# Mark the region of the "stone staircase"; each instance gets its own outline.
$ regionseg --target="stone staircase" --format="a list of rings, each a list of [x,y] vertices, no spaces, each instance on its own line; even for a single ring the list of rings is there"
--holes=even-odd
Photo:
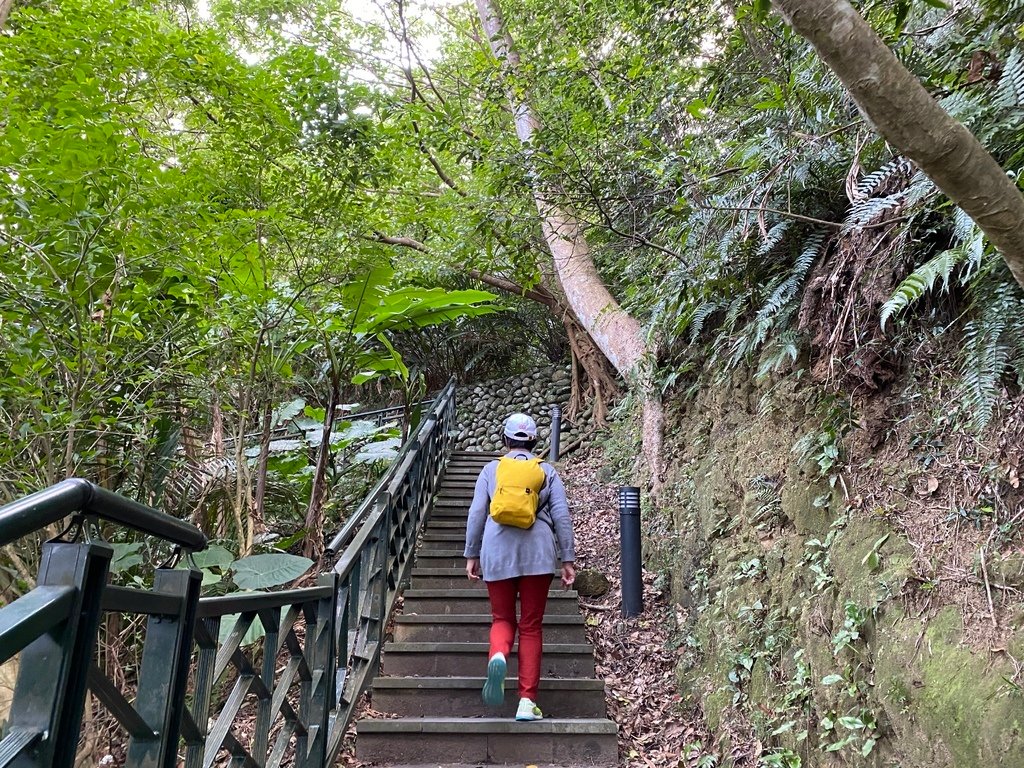
[[[516,651],[510,656],[505,703],[499,710],[486,707],[480,699],[488,651],[489,607],[485,585],[465,579],[463,551],[466,517],[477,475],[493,455],[476,452],[453,453],[419,546],[409,588],[404,593],[404,612],[395,618],[394,639],[383,648],[383,673],[372,683],[373,708],[397,717],[393,719],[362,719],[357,722],[357,757],[375,765],[399,766],[509,764],[546,764],[562,766],[617,765],[616,725],[605,716],[604,681],[596,679],[592,647],[587,642],[575,592],[561,590],[557,580],[552,586],[544,626],[545,648],[538,702],[545,712],[544,721],[524,723],[513,720],[518,699]]]

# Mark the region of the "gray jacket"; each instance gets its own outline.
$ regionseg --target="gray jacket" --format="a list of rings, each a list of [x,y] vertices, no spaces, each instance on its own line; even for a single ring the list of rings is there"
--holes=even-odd
[[[496,472],[498,464],[496,459],[487,464],[477,478],[474,495],[468,514],[465,552],[465,558],[480,558],[482,575],[485,581],[496,581],[520,576],[552,574],[559,571],[561,562],[575,561],[574,536],[564,486],[554,467],[546,463],[541,464],[547,480],[539,493],[538,519],[528,530],[496,523],[489,516],[490,499],[496,487]],[[531,455],[527,450],[513,449],[506,455],[527,460]]]

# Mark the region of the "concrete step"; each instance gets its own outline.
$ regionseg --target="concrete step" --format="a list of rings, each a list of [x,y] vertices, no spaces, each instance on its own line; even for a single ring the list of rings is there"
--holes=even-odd
[[[445,469],[445,477],[459,476],[473,474],[474,476],[480,472],[493,458],[487,458],[479,461],[467,460],[461,460],[454,462],[450,462]]]
[[[488,643],[462,643],[422,642],[400,643],[390,642],[385,647],[383,655],[383,673],[388,676],[421,676],[428,677],[451,676],[469,676],[484,673],[489,649]],[[567,644],[545,643],[541,671],[542,677],[577,678],[593,678],[595,674],[593,651],[589,644]],[[508,661],[508,674],[515,677],[518,673],[517,658],[514,650]]]
[[[466,575],[463,561],[463,568],[422,568],[414,567],[411,572],[410,585],[411,589],[465,589],[476,583],[486,594],[486,589],[481,582],[470,582]]]
[[[458,521],[439,519],[436,522],[428,518],[423,532],[441,532],[442,530],[461,529],[464,534],[465,528],[465,522],[459,523]]]
[[[395,617],[394,642],[470,642],[487,640],[492,617],[479,614],[429,614],[403,614]],[[583,644],[587,642],[583,617],[579,615],[546,613],[542,623],[544,641],[548,643]]]
[[[416,552],[425,553],[430,553],[440,551],[445,551],[464,546],[465,535],[460,532],[450,538],[442,540],[425,540],[420,543]]]
[[[449,677],[435,678],[413,677],[381,677],[373,682],[373,707],[377,710],[406,717],[420,717],[443,713],[448,716],[467,717],[493,716],[502,717],[514,717],[518,703],[518,677],[507,678],[505,682],[505,701],[500,708],[489,708],[482,703],[481,692],[485,677]],[[542,678],[537,699],[546,717],[569,718],[600,718],[606,715],[604,681],[597,679],[572,679]]]
[[[425,530],[421,538],[421,546],[426,545],[449,544],[454,545],[455,542],[464,542],[464,532],[456,530]]]
[[[490,616],[490,606],[485,586],[481,585],[477,587],[468,587],[460,589],[408,589],[404,593],[403,615],[440,615],[463,614]],[[575,615],[579,613],[578,597],[576,591],[551,590],[548,595],[547,612],[562,615]]]
[[[419,549],[416,555],[415,565],[427,568],[464,568],[466,560],[463,554],[463,550],[447,549],[433,549],[428,547]]]
[[[468,519],[469,503],[454,505],[435,504],[429,515],[429,520],[464,520]]]
[[[446,522],[455,524],[449,527],[457,528],[461,528],[464,533],[468,517],[467,510],[451,513],[447,512],[449,511],[434,509],[427,521],[428,527],[438,522]]]
[[[433,507],[460,507],[468,509],[472,501],[473,496],[472,492],[465,495],[456,497],[450,496],[440,496],[436,497],[433,503]]]
[[[518,764],[547,762],[564,766],[577,765],[617,765],[617,740],[615,724],[604,718],[570,719],[547,719],[535,722],[522,723],[506,718],[475,718],[439,717],[366,720],[357,722],[357,756],[359,760],[382,764],[408,763],[412,760],[442,763],[511,763]]]

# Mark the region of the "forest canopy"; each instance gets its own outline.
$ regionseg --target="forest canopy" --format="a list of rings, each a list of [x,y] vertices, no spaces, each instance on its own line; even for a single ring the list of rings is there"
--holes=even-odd
[[[263,508],[240,438],[274,428],[282,405],[301,398],[330,432],[335,406],[346,401],[412,401],[453,374],[479,378],[570,355],[575,362],[574,408],[630,390],[647,404],[745,364],[767,378],[805,365],[817,382],[856,393],[883,389],[921,339],[932,339],[957,372],[964,421],[981,428],[991,420],[1002,392],[1024,373],[1021,289],[972,216],[950,201],[920,167],[885,140],[811,45],[765,2],[451,3],[128,2],[124,0],[14,2],[0,34],[0,360],[1,496],[6,500],[74,474],[196,515],[180,464],[203,467],[211,455],[236,451],[232,509],[242,540],[250,544]],[[855,3],[856,9],[942,108],[969,130],[1016,183],[1022,164],[1024,61],[1018,45],[1024,10],[1017,2]],[[554,252],[567,240],[586,250],[604,298],[589,317]],[[313,473],[311,510],[330,494],[322,470]],[[630,335],[626,357],[603,342],[618,332]],[[628,325],[602,329],[615,315]]]

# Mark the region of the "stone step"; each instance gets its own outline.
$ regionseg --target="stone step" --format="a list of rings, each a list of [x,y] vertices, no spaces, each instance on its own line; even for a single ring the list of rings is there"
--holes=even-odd
[[[481,674],[485,671],[489,648],[488,643],[459,643],[425,642],[397,643],[391,642],[385,646],[383,657],[383,673],[388,676],[421,676],[428,677],[451,676],[464,676]],[[545,643],[541,671],[542,677],[575,678],[592,678],[596,675],[592,647],[588,644],[567,644]],[[518,673],[517,658],[514,650],[508,660],[508,674],[515,677]]]
[[[455,524],[447,527],[455,528],[460,527],[464,532],[468,518],[467,510],[456,511],[450,512],[443,509],[440,510],[434,509],[427,521],[428,527],[438,522],[446,522]]]
[[[478,459],[461,458],[455,461],[451,461],[445,466],[445,474],[460,473],[466,473],[474,471],[479,472],[479,469],[498,457],[497,456],[491,457],[486,456]]]
[[[465,523],[460,523],[456,521],[440,519],[434,521],[428,518],[423,532],[438,532],[447,529],[457,529],[461,528],[464,533],[465,527]]]
[[[435,504],[430,513],[429,520],[445,519],[464,520],[468,518],[469,504],[465,503],[457,505],[441,505]]]
[[[413,677],[380,677],[373,682],[373,707],[377,710],[406,717],[422,717],[442,712],[449,716],[476,717],[483,715],[513,718],[518,704],[518,677],[506,678],[504,704],[499,708],[487,708],[480,699],[484,677],[449,677],[435,678]],[[606,715],[604,681],[597,679],[572,679],[542,678],[537,699],[547,717],[572,718],[600,718]]]
[[[464,536],[460,534],[458,538],[441,541],[425,541],[420,544],[417,551],[421,553],[429,554],[433,552],[449,550],[454,546],[464,546]]]
[[[507,718],[476,718],[438,717],[362,720],[357,723],[357,759],[371,763],[388,764],[430,761],[441,764],[462,763],[507,763],[518,764],[547,762],[564,766],[585,764],[610,766],[618,764],[616,725],[604,718],[570,719],[550,719],[523,723]]]
[[[440,615],[463,614],[490,616],[490,605],[485,585],[458,589],[408,589],[404,593],[403,615]],[[579,613],[578,597],[576,591],[562,590],[551,590],[548,594],[547,612],[564,615],[573,615]]]
[[[449,538],[439,540],[437,539],[429,539],[421,541],[417,549],[418,552],[427,553],[449,550],[457,547],[464,546],[465,537],[463,532],[458,532]]]
[[[451,505],[460,502],[464,503],[468,505],[473,499],[473,491],[476,487],[475,484],[471,487],[463,488],[441,487],[437,489],[437,494],[434,499],[434,503],[441,502]]]
[[[486,640],[491,626],[491,616],[478,614],[403,614],[395,617],[393,634],[395,642],[470,642]],[[543,635],[545,642],[559,644],[583,644],[587,642],[583,617],[579,615],[546,613],[543,619]]]

